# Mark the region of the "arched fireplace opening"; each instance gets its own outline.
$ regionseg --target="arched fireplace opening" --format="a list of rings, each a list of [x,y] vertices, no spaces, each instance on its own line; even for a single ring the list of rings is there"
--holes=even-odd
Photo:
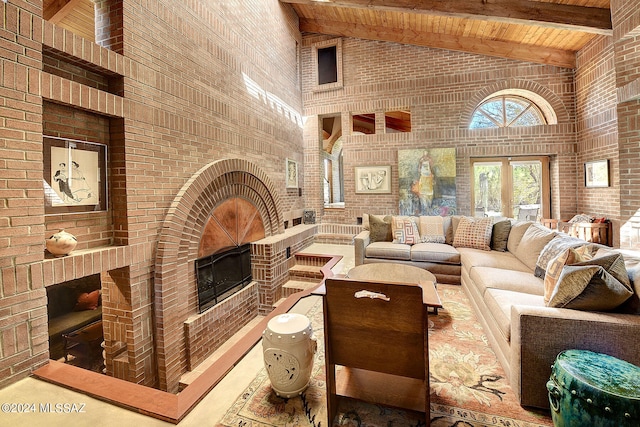
[[[199,305],[196,266],[196,260],[228,247],[237,248],[267,237],[284,233],[284,229],[278,193],[266,173],[254,164],[242,159],[226,159],[213,162],[199,170],[181,189],[169,209],[159,236],[154,279],[154,301],[156,354],[160,389],[177,393],[181,375],[198,364],[235,332],[232,328],[239,328],[258,314],[260,286],[255,282],[244,286],[221,304],[202,309]],[[251,258],[261,258],[263,254],[251,254]]]

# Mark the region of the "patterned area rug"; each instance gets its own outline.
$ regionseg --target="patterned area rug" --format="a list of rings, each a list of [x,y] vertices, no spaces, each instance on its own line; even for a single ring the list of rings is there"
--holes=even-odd
[[[486,426],[519,427],[553,426],[549,413],[527,410],[519,405],[507,382],[504,372],[488,344],[482,328],[478,322],[461,287],[441,284],[437,288],[444,307],[436,316],[430,316],[429,332],[431,408],[431,426],[439,427],[450,426]],[[310,385],[301,396],[288,399],[279,398],[272,391],[267,373],[263,368],[256,377],[223,417],[218,426],[239,427],[304,426],[327,427],[326,414],[322,309],[321,303],[316,303],[307,314],[311,320],[318,343]],[[334,426],[368,427],[373,426],[424,426],[418,414],[348,399],[341,399],[338,417],[334,421]]]

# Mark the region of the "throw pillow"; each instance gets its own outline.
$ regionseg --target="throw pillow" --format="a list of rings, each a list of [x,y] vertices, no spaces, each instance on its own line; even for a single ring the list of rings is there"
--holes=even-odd
[[[465,247],[485,250],[490,251],[491,235],[493,226],[491,217],[483,218],[462,217],[460,220],[454,236],[453,243],[453,247]]]
[[[592,310],[605,311],[614,309],[624,303],[633,293],[625,266],[623,257],[620,253],[594,259],[569,266],[565,266],[557,284],[550,298],[548,305],[552,307],[561,307],[582,310]]]
[[[95,310],[99,305],[99,299],[101,294],[101,290],[96,290],[89,293],[83,293],[79,295],[77,302],[74,308],[74,311]]]
[[[507,249],[507,243],[510,231],[511,231],[511,220],[502,220],[504,221],[499,221],[493,224],[491,244],[491,248],[496,251],[505,252]]]
[[[584,245],[586,241],[573,237],[562,236],[558,238],[554,238],[545,245],[540,254],[536,263],[534,274],[537,277],[544,279],[548,264],[554,258],[565,251],[566,249],[580,247]]]
[[[420,216],[419,221],[419,231],[421,238],[421,242],[426,243],[445,243],[444,224],[444,218],[441,216]]]
[[[450,226],[446,229],[445,238],[445,243],[450,244],[448,245],[453,245],[454,236],[456,231],[459,224],[459,222],[462,217],[463,216],[456,215],[449,217],[451,218],[451,222]]]
[[[514,255],[530,269],[534,272],[539,255],[546,244],[558,234],[556,232],[536,223],[532,223],[527,229],[517,247]]]
[[[577,214],[568,221],[570,223],[586,222],[590,222],[592,221],[592,217],[588,215],[584,214]]]
[[[512,226],[509,235],[507,243],[507,250],[513,254],[515,254],[518,246],[523,236],[527,230],[533,223],[530,221],[517,221],[512,223]]]
[[[410,245],[420,243],[420,235],[414,219],[406,217],[392,217],[392,229],[393,243],[407,244]]]
[[[544,277],[544,298],[545,304],[548,304],[552,293],[556,286],[565,265],[569,265],[584,261],[591,259],[591,253],[587,244],[577,248],[567,248],[562,252],[560,253],[549,262],[546,269],[546,273]]]
[[[370,239],[371,243],[382,241],[390,242],[394,239],[392,237],[391,220],[391,216],[387,216],[381,219],[377,216],[369,215]]]

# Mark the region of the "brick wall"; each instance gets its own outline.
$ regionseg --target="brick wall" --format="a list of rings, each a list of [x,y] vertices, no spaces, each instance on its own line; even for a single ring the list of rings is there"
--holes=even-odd
[[[321,181],[321,160],[318,154],[318,116],[341,114],[343,123],[345,209],[343,215],[345,222],[353,224],[364,212],[394,213],[398,212],[397,150],[428,147],[455,147],[457,155],[457,208],[461,214],[470,214],[470,192],[469,161],[470,157],[507,156],[547,154],[553,157],[553,217],[563,217],[574,214],[577,208],[575,194],[577,176],[575,169],[576,120],[573,70],[435,49],[348,38],[343,40],[344,88],[325,92],[313,92],[313,45],[328,37],[309,34],[304,36],[302,50],[303,99],[307,120],[304,133],[306,167],[305,188],[308,206],[323,213]],[[554,108],[558,117],[558,125],[529,128],[490,130],[469,130],[468,126],[473,110],[484,97],[496,91],[509,88],[530,90],[544,96]],[[406,108],[411,110],[412,129],[411,133],[388,133],[378,132],[374,135],[351,135],[350,117],[352,113],[376,113],[377,119],[383,120],[384,112]],[[354,169],[355,165],[392,165],[392,193],[371,195],[355,194]],[[332,210],[325,213],[333,218],[341,216]],[[558,167],[567,163],[571,168]]]
[[[240,158],[258,166],[274,184],[279,221],[300,215],[305,205],[297,189],[285,190],[285,157],[298,161],[300,175],[304,175],[300,81],[297,48],[301,39],[295,14],[276,0],[253,2],[234,0],[216,2],[151,0],[146,2],[113,0],[96,2],[96,44],[42,20],[41,2],[14,0],[0,3],[0,69],[3,73],[0,83],[3,136],[0,145],[0,276],[3,296],[0,300],[0,387],[17,380],[48,360],[46,295],[44,287],[91,274],[102,273],[105,337],[111,343],[106,351],[113,360],[108,368],[113,375],[153,387],[160,384],[156,365],[153,287],[158,234],[170,205],[185,182],[202,167],[217,159]],[[70,137],[85,132],[81,138],[106,143],[109,149],[110,212],[103,214],[44,217],[42,133]],[[49,230],[64,225],[81,239],[77,250],[65,259],[44,259],[44,240]]]
[[[635,1],[631,0],[611,0],[611,7],[614,32],[613,36],[617,94],[618,135],[620,202],[620,247],[640,249],[640,187],[638,183],[640,179],[640,124],[637,119],[640,114],[640,52],[640,12]]]
[[[600,217],[606,217],[614,222],[614,239],[616,243],[619,239],[618,227],[620,200],[618,140],[616,77],[613,42],[611,37],[600,36],[595,38],[577,54],[576,80],[577,132],[578,136],[577,153],[577,187],[578,201],[577,212]],[[584,173],[584,162],[607,159],[610,161],[611,186],[607,188],[586,188],[580,175]]]

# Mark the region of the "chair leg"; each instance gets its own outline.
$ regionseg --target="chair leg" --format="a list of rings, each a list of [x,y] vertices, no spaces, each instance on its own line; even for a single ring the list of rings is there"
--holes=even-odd
[[[327,390],[326,394],[327,400],[327,415],[328,421],[327,426],[332,427],[337,411],[336,381],[335,369],[335,365],[327,362],[326,365],[326,386]]]

